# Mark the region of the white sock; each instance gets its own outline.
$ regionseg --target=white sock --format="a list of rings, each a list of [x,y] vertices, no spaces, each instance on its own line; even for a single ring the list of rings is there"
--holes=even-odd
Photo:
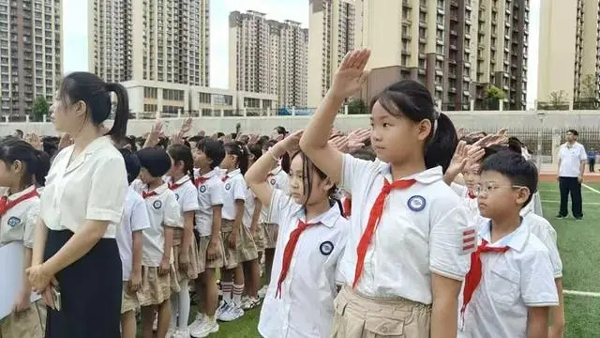
[[[223,301],[226,303],[231,303],[232,301],[232,293],[234,285],[234,283],[232,282],[221,282],[222,293]]]
[[[190,295],[188,283],[189,281],[186,279],[180,282],[181,290],[178,295],[178,297],[171,297],[179,299],[179,310],[178,323],[178,327],[182,329],[187,327],[188,325],[191,304],[190,299]]]
[[[177,327],[177,321],[179,310],[179,301],[178,297],[174,297],[173,294],[170,298],[171,310],[171,320],[168,328],[172,328]]]
[[[236,306],[241,307],[241,300],[242,294],[244,290],[244,286],[243,284],[241,285],[234,285],[233,288],[233,302]]]

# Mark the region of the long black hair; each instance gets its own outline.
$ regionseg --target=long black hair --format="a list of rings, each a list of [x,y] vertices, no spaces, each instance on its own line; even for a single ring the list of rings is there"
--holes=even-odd
[[[109,118],[112,108],[110,92],[114,92],[117,98],[117,102],[113,125],[107,134],[111,136],[115,142],[119,142],[125,137],[129,115],[129,107],[127,91],[123,86],[117,83],[106,83],[96,75],[88,72],[74,72],[64,77],[61,83],[59,91],[59,96],[66,104],[72,104],[82,101],[86,104],[90,119],[96,127]]]
[[[237,157],[237,164],[242,174],[245,174],[248,168],[249,163],[248,155],[248,151],[245,146],[241,142],[234,141],[224,145],[226,154],[233,155]]]
[[[430,93],[427,88],[417,81],[409,80],[404,80],[391,85],[385,89],[378,95],[373,98],[370,105],[372,110],[375,103],[379,102],[384,109],[390,114],[394,116],[404,116],[415,122],[419,122],[425,119],[429,120],[432,126],[425,149],[424,156],[425,164],[428,169],[437,166],[442,166],[444,172],[448,168],[458,142],[455,128],[448,116],[438,111],[435,106]]]
[[[22,162],[24,169],[24,173],[21,179],[21,186],[25,188],[32,185],[36,182],[42,186],[45,182],[45,178],[49,169],[49,157],[41,151],[35,149],[35,148],[25,141],[10,137],[12,138],[6,138],[0,141],[0,161],[2,161],[8,165],[12,165],[17,161]]]
[[[184,174],[187,174],[193,181],[194,177],[193,174],[194,164],[193,157],[190,148],[183,145],[175,145],[171,145],[167,151],[169,155],[175,163],[182,161],[184,165]]]

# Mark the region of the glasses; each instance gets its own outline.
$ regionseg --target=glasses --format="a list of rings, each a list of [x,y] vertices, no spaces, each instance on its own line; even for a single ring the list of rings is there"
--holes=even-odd
[[[475,187],[474,192],[475,196],[488,196],[494,191],[501,188],[508,188],[515,189],[526,188],[528,187],[517,185],[498,185],[494,183],[485,183],[483,184],[479,184]]]

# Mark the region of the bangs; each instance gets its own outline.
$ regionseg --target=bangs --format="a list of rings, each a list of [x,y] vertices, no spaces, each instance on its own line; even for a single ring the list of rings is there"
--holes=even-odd
[[[418,106],[405,94],[399,91],[394,91],[387,89],[373,98],[370,103],[370,109],[372,110],[377,101],[390,115],[398,117],[404,116],[416,122],[420,121],[427,118]]]

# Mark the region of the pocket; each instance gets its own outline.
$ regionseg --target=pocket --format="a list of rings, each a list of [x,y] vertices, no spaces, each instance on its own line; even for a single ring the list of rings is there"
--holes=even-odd
[[[404,321],[400,320],[383,317],[369,316],[366,319],[364,328],[365,334],[364,336],[369,338],[386,337],[390,338],[395,337],[400,338],[404,337]]]
[[[519,297],[519,280],[520,282],[519,274],[510,270],[504,266],[500,267],[496,267],[491,270],[492,279],[488,287],[492,297],[497,302],[510,305]]]

